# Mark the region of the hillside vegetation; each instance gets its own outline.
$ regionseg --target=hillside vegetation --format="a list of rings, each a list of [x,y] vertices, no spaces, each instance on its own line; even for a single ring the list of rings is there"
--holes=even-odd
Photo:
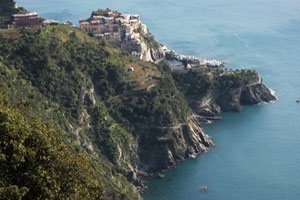
[[[55,26],[41,29],[17,30],[0,30],[0,71],[1,89],[5,91],[12,106],[20,105],[24,111],[22,117],[29,120],[36,119],[51,126],[58,131],[53,137],[60,136],[66,145],[70,146],[73,151],[78,153],[82,152],[95,161],[95,165],[102,170],[106,167],[113,171],[101,177],[102,183],[108,187],[116,182],[115,189],[106,193],[125,194],[131,198],[139,196],[133,191],[133,187],[127,183],[128,190],[123,184],[121,191],[119,185],[130,180],[139,186],[140,182],[136,177],[137,169],[150,161],[146,155],[137,153],[142,151],[149,153],[151,149],[149,145],[153,140],[137,140],[151,133],[150,129],[154,126],[166,126],[178,123],[185,122],[187,117],[191,112],[180,93],[176,89],[171,76],[158,67],[151,64],[136,60],[120,50],[112,48],[104,41],[92,38],[76,29],[65,26]],[[55,131],[41,132],[41,136],[51,135]],[[127,67],[135,67],[135,72],[129,72]],[[156,130],[157,134],[163,134]],[[29,124],[26,120],[24,123]],[[156,137],[154,133],[152,137]]]
[[[126,197],[135,198],[139,197],[131,185],[124,185],[126,178],[111,167],[110,161],[116,163],[117,144],[126,146],[133,137],[111,117],[104,103],[115,96],[125,93],[134,88],[139,89],[127,73],[126,67],[122,63],[134,62],[121,51],[106,46],[105,42],[95,40],[75,29],[71,29],[67,27],[59,26],[39,30],[2,30],[0,34],[1,41],[0,68],[1,90],[6,91],[10,104],[22,106],[24,118],[31,119],[39,119],[44,123],[49,124],[59,131],[52,138],[60,136],[67,145],[71,146],[72,151],[87,154],[95,160],[95,164],[101,171],[100,178],[94,173],[89,174],[97,181],[106,186],[107,194],[113,193],[117,196],[126,193],[126,186],[132,191]],[[55,130],[50,132],[41,132],[41,138],[53,134]],[[71,176],[77,177],[78,181],[82,178],[75,173]],[[105,199],[117,197],[108,195]],[[49,148],[56,143],[49,143]],[[94,94],[93,87],[99,95]],[[48,189],[55,193],[53,187]],[[39,198],[32,195],[30,199]],[[30,127],[29,122],[24,122]],[[85,164],[81,160],[79,164]],[[115,66],[119,64],[123,66]]]
[[[87,199],[104,199],[106,191],[103,186],[103,179],[100,174],[94,167],[92,161],[82,154],[78,154],[74,152],[62,141],[58,131],[52,127],[36,119],[29,119],[23,116],[22,111],[19,111],[25,108],[14,108],[9,105],[2,93],[0,98],[0,133],[1,137],[0,146],[0,199],[78,199],[82,198]],[[96,174],[100,175],[97,179]]]
[[[202,114],[213,108],[217,110],[213,114],[220,113],[219,107],[224,111],[238,111],[242,105],[256,103],[270,100],[269,90],[261,84],[258,74],[252,71],[236,71],[224,72],[217,70],[207,69],[196,72],[191,71],[181,74],[172,74],[167,63],[155,64],[138,60],[119,48],[112,47],[105,40],[91,37],[77,28],[61,25],[57,25],[35,29],[14,29],[10,30],[0,29],[0,181],[0,199],[140,199],[138,189],[143,187],[142,176],[174,167],[179,161],[193,157],[208,150],[212,143],[211,139],[203,132],[199,122],[199,117],[193,113]]]

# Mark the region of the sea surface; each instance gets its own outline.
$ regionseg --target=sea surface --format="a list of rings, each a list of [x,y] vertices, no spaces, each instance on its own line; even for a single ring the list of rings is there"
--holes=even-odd
[[[279,99],[276,103],[265,104],[247,107],[240,113],[227,113],[222,115],[223,119],[210,125],[205,126],[205,130],[213,139],[216,146],[207,153],[194,160],[189,160],[178,165],[176,169],[166,172],[164,180],[152,178],[146,182],[150,190],[143,196],[147,200],[257,200],[300,200],[300,105],[295,102],[300,96],[300,0],[150,0],[87,0],[83,1],[75,0],[18,0],[19,4],[33,11],[37,11],[41,16],[62,21],[70,20],[78,24],[78,18],[88,18],[91,12],[97,8],[111,8],[123,12],[140,14],[143,21],[158,40],[179,53],[189,54],[214,59],[224,60],[233,68],[248,68],[257,70],[262,76],[265,83],[275,91]],[[208,186],[208,193],[199,192],[199,188],[204,185]]]

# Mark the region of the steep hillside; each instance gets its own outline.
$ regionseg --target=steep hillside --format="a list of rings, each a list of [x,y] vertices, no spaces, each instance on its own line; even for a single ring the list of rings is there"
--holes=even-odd
[[[190,71],[183,74],[172,74],[167,63],[156,65],[135,59],[120,49],[111,47],[105,40],[93,38],[78,29],[62,25],[58,25],[39,29],[28,29],[0,30],[0,87],[8,100],[1,99],[3,107],[0,111],[4,117],[0,118],[1,138],[6,138],[13,156],[18,156],[17,166],[10,160],[6,162],[8,153],[5,148],[0,149],[1,168],[16,170],[1,174],[0,191],[1,195],[25,195],[26,199],[51,198],[73,198],[138,199],[139,195],[135,188],[143,186],[140,176],[172,167],[186,158],[193,158],[200,153],[205,152],[213,143],[200,127],[199,118],[194,112],[206,118],[205,110],[211,111],[215,117],[220,111],[240,110],[241,105],[272,100],[270,92],[262,83],[256,72],[223,71],[208,69],[196,72]],[[59,178],[63,172],[56,166],[61,165],[63,170],[69,163],[74,163],[74,168],[65,178],[73,180],[67,187],[64,177]],[[40,145],[45,146],[45,150],[52,159],[46,161],[38,160]],[[20,183],[14,176],[15,171],[19,171],[18,176],[25,176]],[[49,196],[41,197],[39,191],[49,191]],[[38,144],[32,144],[32,137],[37,137]],[[13,136],[21,132],[22,139]],[[36,168],[29,168],[34,161]],[[78,192],[70,194],[74,189]],[[87,186],[82,188],[82,183]],[[62,157],[66,158],[59,162]]]
[[[100,175],[101,171],[94,167],[92,161],[83,154],[74,152],[62,141],[60,136],[56,129],[36,119],[28,119],[21,113],[27,108],[19,106],[16,108],[11,107],[5,97],[1,89],[0,102],[0,133],[1,137],[0,146],[0,199],[68,199],[66,198],[77,199],[81,198],[88,199],[103,199],[112,192],[103,186],[106,180],[103,180],[103,175]]]
[[[74,28],[63,26],[54,26],[41,29],[17,30],[0,30],[0,78],[2,87],[6,91],[10,101],[14,105],[24,104],[27,108],[25,114],[27,118],[37,118],[51,124],[57,128],[67,144],[77,151],[84,151],[99,164],[104,164],[113,170],[113,174],[125,177],[136,185],[142,185],[137,175],[141,173],[155,171],[168,168],[187,157],[195,155],[206,150],[211,144],[209,138],[204,134],[180,92],[176,88],[170,73],[164,70],[166,66],[160,67],[134,59],[121,50],[110,47],[105,41],[95,39]],[[132,67],[136,68],[133,72],[127,69]],[[126,190],[120,192],[126,194]]]

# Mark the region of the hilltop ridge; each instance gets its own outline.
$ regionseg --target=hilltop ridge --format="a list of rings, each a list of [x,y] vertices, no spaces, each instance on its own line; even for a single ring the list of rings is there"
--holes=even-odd
[[[79,20],[80,28],[95,37],[99,37],[104,38],[110,43],[115,46],[122,48],[133,56],[145,61],[154,62],[166,56],[165,54],[163,45],[157,42],[147,28],[146,24],[143,24],[138,14],[125,14],[115,11],[108,9],[100,9],[93,11],[90,17],[86,19]]]

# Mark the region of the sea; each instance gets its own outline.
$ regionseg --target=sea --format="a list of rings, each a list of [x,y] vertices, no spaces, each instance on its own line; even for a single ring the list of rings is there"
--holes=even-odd
[[[78,25],[78,19],[89,17],[92,10],[99,8],[109,8],[125,13],[135,13],[140,14],[142,20],[153,34],[157,40],[179,53],[225,61],[230,68],[237,69],[255,69],[262,75],[264,83],[275,91],[278,98],[277,102],[246,107],[239,113],[225,113],[221,115],[222,120],[204,126],[205,131],[214,140],[215,146],[211,150],[195,159],[182,162],[176,168],[163,173],[166,177],[162,179],[152,178],[145,180],[149,190],[142,196],[147,200],[300,200],[300,103],[295,103],[300,96],[300,0],[150,0],[87,0],[83,1],[75,0],[17,0],[18,4],[32,11],[38,12],[42,17],[54,19],[64,22],[69,20]],[[203,186],[207,186],[208,192],[200,191]]]

